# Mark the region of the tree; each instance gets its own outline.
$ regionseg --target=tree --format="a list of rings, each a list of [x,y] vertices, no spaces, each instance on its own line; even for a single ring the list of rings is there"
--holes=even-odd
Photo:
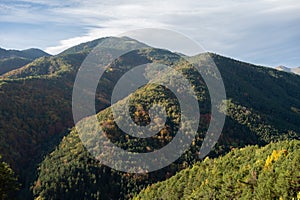
[[[10,199],[10,197],[14,194],[12,194],[13,192],[18,190],[19,186],[19,185],[13,171],[7,163],[3,162],[0,161],[0,199]],[[2,158],[0,154],[0,160]]]

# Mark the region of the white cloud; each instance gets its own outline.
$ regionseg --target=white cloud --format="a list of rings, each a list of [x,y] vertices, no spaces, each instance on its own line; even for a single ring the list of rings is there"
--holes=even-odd
[[[115,36],[121,33],[119,30],[107,29],[91,29],[86,35],[77,37],[69,38],[71,39],[61,40],[59,43],[59,45],[51,47],[46,48],[45,51],[51,54],[56,54],[61,52],[66,49],[84,42],[93,40],[101,37],[110,36]]]
[[[163,1],[147,0],[143,1],[129,0],[125,2],[120,0],[114,0],[102,2],[97,0],[72,0],[68,1],[52,0],[22,0],[17,4],[1,5],[10,7],[3,13],[0,13],[0,21],[12,21],[36,23],[56,23],[68,25],[75,25],[79,27],[86,27],[86,32],[79,32],[72,38],[60,40],[56,45],[46,48],[46,51],[54,54],[76,44],[97,38],[110,35],[116,35],[128,30],[140,28],[163,28],[172,29],[181,32],[194,39],[204,46],[208,50],[251,61],[258,54],[263,52],[265,56],[274,54],[272,50],[277,49],[279,51],[283,48],[288,48],[291,52],[295,50],[294,46],[299,46],[300,36],[300,30],[294,27],[299,24],[300,18],[300,1],[296,0],[288,0],[284,1],[276,0],[217,0],[213,1],[205,0],[201,1],[189,0],[184,1],[176,0],[167,0]],[[41,4],[43,8],[37,8],[32,4]],[[298,41],[291,42],[291,38]],[[287,56],[281,59],[288,59]],[[290,46],[285,46],[288,42]]]

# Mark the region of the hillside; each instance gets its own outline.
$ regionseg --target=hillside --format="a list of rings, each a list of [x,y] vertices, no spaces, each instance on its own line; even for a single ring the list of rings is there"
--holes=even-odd
[[[50,56],[49,54],[39,49],[31,48],[32,49],[20,50],[7,50],[0,48],[0,59],[15,57],[20,57],[29,59],[33,60],[40,57],[46,56]]]
[[[47,154],[59,143],[62,138],[74,124],[72,116],[71,103],[72,89],[77,70],[88,53],[82,51],[69,54],[39,58],[19,69],[10,72],[4,75],[0,81],[0,153],[3,157],[3,160],[7,162],[17,174],[22,185],[21,192],[29,193],[29,186],[33,180],[37,169],[37,165],[42,159]],[[98,111],[108,106],[108,91],[103,90],[96,98],[97,106]],[[115,81],[115,77],[109,77],[106,83],[110,85]],[[118,52],[118,49],[111,48],[106,51],[109,53],[113,51]],[[117,38],[112,38],[112,42],[120,42]],[[25,196],[28,194],[23,194],[22,198],[31,199]],[[133,47],[138,44],[132,44]]]
[[[164,182],[160,182],[149,186],[145,189],[133,199],[138,200],[173,199],[171,200],[182,199],[264,199],[268,200],[275,199],[299,199],[300,195],[300,156],[299,152],[300,144],[300,140],[289,141],[268,144],[264,147],[250,146],[240,149],[236,149],[222,157],[215,159],[206,158],[203,162],[194,164],[193,166],[178,173]]]
[[[17,69],[33,61],[34,59],[39,58],[45,56],[50,56],[50,55],[43,51],[39,49],[28,49],[20,51],[18,50],[7,50],[0,48],[0,75],[15,69]]]
[[[170,117],[167,126],[151,140],[138,140],[129,137],[118,130],[110,117],[109,105],[112,90],[117,81],[123,74],[134,66],[150,62],[167,64],[180,71],[194,84],[201,112],[206,117],[201,120],[198,135],[189,151],[184,154],[177,162],[159,171],[148,174],[132,175],[115,171],[101,165],[92,158],[83,147],[74,128],[68,135],[68,130],[74,126],[72,116],[71,99],[74,80],[78,69],[82,62],[93,47],[100,43],[103,39],[93,41],[73,47],[56,56],[38,58],[25,66],[4,75],[0,81],[0,152],[4,161],[8,163],[17,174],[22,185],[21,192],[21,199],[31,199],[29,187],[32,184],[35,196],[51,198],[80,198],[83,194],[87,197],[120,198],[129,198],[148,185],[165,179],[198,161],[198,152],[210,119],[208,94],[205,84],[194,68],[182,61],[178,55],[165,50],[153,49],[135,40],[124,38],[110,38],[98,49],[111,56],[118,53],[127,48],[146,48],[128,53],[111,64],[98,85],[96,97],[96,109],[98,116],[108,126],[106,130],[111,136],[112,141],[124,148],[140,152],[145,152],[160,148],[169,142],[176,132],[180,116],[176,99],[166,88],[153,86],[143,87],[138,90],[134,99],[132,111],[137,111],[137,116],[132,115],[138,124],[149,124],[148,110],[151,103],[160,102],[168,108]],[[225,103],[229,105],[224,129],[217,146],[209,156],[214,157],[223,155],[235,147],[242,147],[249,144],[255,144],[264,145],[272,141],[287,139],[299,138],[300,108],[299,77],[272,69],[244,63],[214,54],[202,54],[192,58],[196,60],[211,56],[219,68],[225,84],[228,99]],[[33,185],[37,168],[37,164],[47,155],[42,163],[39,172],[39,177]],[[60,146],[53,150],[61,141]],[[107,185],[108,180],[111,184]]]
[[[147,59],[159,63],[168,64],[177,70],[181,71],[184,75],[193,85],[196,92],[201,113],[207,117],[199,122],[198,134],[189,149],[174,163],[158,171],[138,175],[119,172],[102,165],[91,156],[83,146],[75,129],[65,136],[58,148],[49,155],[40,165],[38,178],[32,187],[36,198],[55,199],[59,198],[68,199],[95,199],[99,198],[108,199],[130,199],[143,188],[152,183],[166,179],[183,169],[199,161],[198,152],[203,140],[207,125],[210,120],[209,101],[207,89],[201,78],[194,68],[181,60],[178,55],[164,50],[154,49],[148,49],[130,53],[118,60],[117,64],[113,63],[106,75],[112,77],[118,77],[120,73],[130,69],[138,61]],[[209,157],[217,157],[225,154],[234,148],[257,144],[261,146],[277,141],[295,139],[299,139],[300,107],[300,80],[298,76],[285,73],[272,69],[241,62],[214,54],[201,54],[191,59],[202,59],[209,55],[214,60],[220,71],[223,78],[228,99],[225,103],[228,107],[225,125],[217,145],[211,153]],[[154,103],[159,103],[165,107],[168,114],[168,122],[162,130],[150,139],[140,139],[132,137],[121,131],[113,121],[110,108],[100,111],[97,116],[107,135],[118,146],[130,151],[147,153],[159,149],[170,142],[176,133],[180,117],[178,103],[170,91],[163,87],[149,85],[138,89],[131,98],[131,116],[137,124],[149,124],[149,107]],[[93,130],[96,124],[89,124],[89,129]],[[122,100],[115,105],[122,105]],[[47,173],[51,169],[52,174]]]

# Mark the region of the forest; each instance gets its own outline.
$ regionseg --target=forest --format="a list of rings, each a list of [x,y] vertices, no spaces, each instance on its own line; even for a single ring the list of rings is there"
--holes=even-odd
[[[187,151],[173,163],[157,171],[146,173],[136,174],[117,171],[102,164],[92,156],[83,144],[73,121],[72,112],[72,93],[74,80],[81,64],[91,50],[104,40],[103,38],[75,46],[55,56],[40,56],[24,66],[5,73],[0,77],[0,153],[1,157],[0,174],[1,184],[0,193],[1,199],[161,199],[262,199],[300,199],[299,149],[300,129],[300,79],[298,75],[282,72],[271,68],[254,65],[211,53],[206,53],[183,59],[182,55],[166,50],[153,48],[127,37],[119,38],[110,37],[99,49],[109,55],[117,54],[126,48],[139,49],[130,52],[113,61],[108,67],[98,85],[95,101],[96,116],[100,125],[108,138],[117,146],[129,151],[143,153],[156,151],[169,143],[176,135],[182,117],[178,100],[172,91],[160,85],[150,84],[139,88],[130,97],[130,115],[135,124],[144,126],[157,119],[150,119],[149,110],[154,103],[165,107],[167,118],[164,127],[155,136],[143,139],[131,136],[123,132],[116,124],[112,115],[112,106],[123,106],[124,100],[110,106],[112,90],[122,75],[137,65],[151,63],[167,65],[179,72],[190,82],[196,95],[201,117],[199,122],[189,121],[183,126],[195,124],[199,127],[196,135]],[[220,112],[227,116],[220,138],[208,156],[202,160],[198,155],[209,124],[212,120],[211,114],[210,95],[204,80],[194,67],[187,60],[204,60],[209,58],[213,60],[219,70],[225,85],[227,98],[218,107]],[[92,141],[89,145],[96,150],[98,144]],[[87,124],[87,128],[93,130],[97,124]],[[154,73],[152,68],[148,68],[147,74]],[[208,66],[207,74],[213,78]],[[175,88],[178,82],[170,82]]]

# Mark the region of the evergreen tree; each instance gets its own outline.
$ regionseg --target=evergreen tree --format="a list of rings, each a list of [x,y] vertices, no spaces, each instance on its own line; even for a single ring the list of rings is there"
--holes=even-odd
[[[3,162],[0,161],[0,195],[0,199],[11,199],[13,195],[13,192],[17,191],[19,187],[19,185],[13,171],[7,163]],[[0,154],[0,160],[2,158]]]

